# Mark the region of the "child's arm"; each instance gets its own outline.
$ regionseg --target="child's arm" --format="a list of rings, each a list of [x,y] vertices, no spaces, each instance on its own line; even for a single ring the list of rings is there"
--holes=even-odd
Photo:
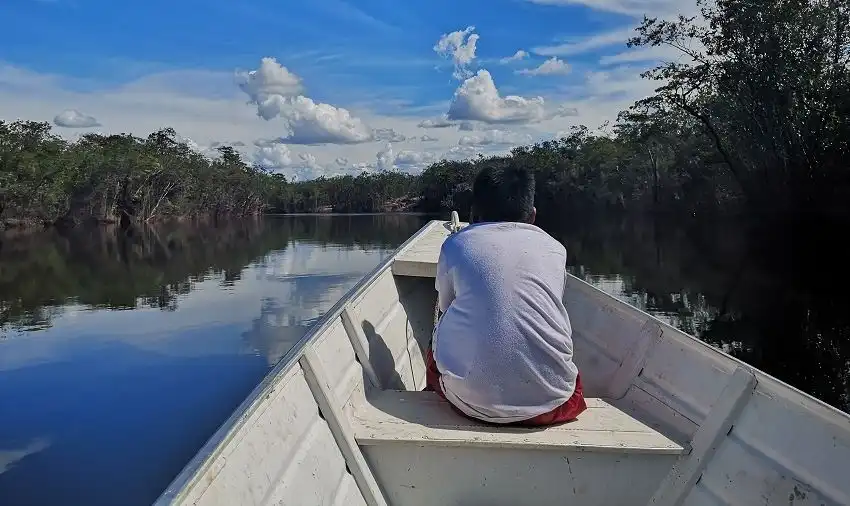
[[[451,303],[455,297],[455,292],[453,282],[446,255],[442,248],[438,260],[436,279],[435,282],[435,287],[438,293],[438,306],[441,313],[445,313]]]

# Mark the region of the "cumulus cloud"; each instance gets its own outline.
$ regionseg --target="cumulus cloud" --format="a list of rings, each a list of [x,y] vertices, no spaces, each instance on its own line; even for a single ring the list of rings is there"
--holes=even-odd
[[[374,171],[376,167],[376,163],[363,162],[359,162],[352,165],[352,169],[354,173],[370,172]]]
[[[421,121],[418,125],[418,127],[423,128],[444,128],[451,127],[455,126],[455,122],[451,121],[444,117],[438,118],[428,119]]]
[[[384,149],[378,152],[376,156],[377,160],[377,166],[378,170],[385,171],[393,170],[394,166],[395,156],[393,152],[392,144],[388,143]]]
[[[522,60],[529,57],[529,53],[525,51],[520,49],[513,56],[502,58],[498,61],[502,64],[507,64],[518,61]]]
[[[397,132],[391,128],[381,128],[373,130],[373,136],[374,140],[378,141],[395,142],[403,142],[407,140],[406,136]]]
[[[286,68],[278,63],[275,58],[263,57],[259,69],[248,72],[237,72],[236,81],[239,87],[250,97],[253,102],[261,103],[272,97],[278,96],[287,97],[296,96],[302,93],[304,89],[301,79]]]
[[[526,98],[512,95],[504,97],[500,96],[490,73],[486,70],[482,69],[474,76],[464,81],[456,91],[447,116],[447,120],[462,120],[479,121],[486,123],[527,123],[540,121],[546,117],[544,101],[542,97]]]
[[[430,152],[421,152],[417,151],[403,150],[398,153],[395,159],[395,163],[400,166],[407,168],[421,168],[434,162],[438,159],[438,155]]]
[[[447,115],[446,119],[450,121],[475,121],[488,124],[516,124],[535,123],[558,117],[574,115],[576,110],[562,105],[554,110],[548,109],[543,98],[539,96],[530,98],[512,95],[501,97],[490,73],[486,70],[482,69],[474,76],[468,79],[456,90]]]
[[[102,126],[93,116],[86,115],[76,110],[68,109],[55,116],[54,123],[58,126],[68,128],[88,128]]]
[[[278,170],[286,168],[291,166],[293,162],[291,152],[287,146],[279,144],[268,143],[257,148],[253,156],[255,164],[268,169]]]
[[[343,157],[339,157],[335,159],[335,163],[339,166],[345,166],[349,164],[349,162],[348,158]]]
[[[473,135],[462,136],[458,142],[458,146],[477,146],[500,145],[513,145],[528,144],[532,142],[532,138],[530,135],[507,131],[492,129]]]
[[[465,121],[460,123],[459,128],[460,131],[471,131],[475,130],[475,125],[473,122],[469,121]]]
[[[566,75],[570,73],[571,69],[570,65],[556,57],[552,57],[537,67],[529,69],[523,69],[515,71],[517,74],[533,76],[550,75]]]
[[[479,39],[479,35],[471,32],[475,31],[475,26],[470,26],[463,30],[444,34],[433,48],[436,53],[443,57],[450,58],[454,64],[455,70],[453,76],[457,79],[464,79],[470,76],[471,74],[468,68],[476,56],[476,46]]]
[[[313,154],[307,153],[299,153],[300,166],[314,170],[321,169],[321,167],[316,158]]]
[[[480,150],[473,146],[465,145],[459,145],[453,147],[443,154],[443,158],[451,160],[461,160],[468,159],[481,152]]]
[[[434,142],[438,141],[438,139],[434,137],[428,135],[424,135],[418,138],[422,142]]]
[[[252,157],[255,164],[272,171],[283,174],[291,181],[302,181],[316,178],[327,174],[327,170],[312,153],[293,153],[288,146],[279,142],[260,139],[255,142],[256,148]],[[337,161],[338,165],[343,165],[338,158]]]
[[[310,145],[315,144],[353,144],[371,141],[374,139],[373,131],[360,119],[352,116],[348,110],[323,103],[317,103],[300,93],[304,90],[300,79],[272,58],[263,58],[259,69],[245,73],[237,73],[237,83],[242,91],[248,95],[251,103],[256,105],[258,116],[268,121],[279,116],[284,121],[287,134],[281,137],[281,142]]]

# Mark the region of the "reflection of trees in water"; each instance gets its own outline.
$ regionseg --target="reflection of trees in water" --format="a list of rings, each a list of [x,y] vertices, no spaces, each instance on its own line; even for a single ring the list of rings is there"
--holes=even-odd
[[[850,410],[850,315],[847,309],[850,299],[844,287],[841,256],[828,259],[811,246],[825,244],[826,234],[795,240],[796,250],[789,256],[787,235],[765,233],[755,236],[740,222],[715,222],[711,226],[679,225],[661,219],[623,218],[587,213],[556,229],[549,227],[567,246],[573,273],[721,349],[839,408]]]
[[[171,224],[135,229],[127,235],[111,227],[79,228],[62,233],[53,230],[16,237],[0,235],[0,333],[9,328],[32,330],[49,327],[53,316],[66,304],[75,303],[90,307],[117,309],[148,307],[173,310],[177,308],[181,296],[189,293],[197,282],[217,278],[225,288],[239,280],[246,266],[272,252],[286,249],[292,241],[366,249],[397,247],[423,224],[426,218],[406,215],[363,215],[359,216],[310,216],[272,217],[213,223]]]

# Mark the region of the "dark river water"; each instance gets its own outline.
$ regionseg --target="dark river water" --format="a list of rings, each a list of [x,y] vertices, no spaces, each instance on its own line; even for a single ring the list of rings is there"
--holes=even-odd
[[[5,236],[0,243],[0,506],[64,504],[133,506],[151,503],[268,371],[347,290],[431,218],[412,215],[274,217],[221,225],[157,227],[127,237],[105,228]],[[814,295],[765,273],[744,250],[744,238],[724,227],[695,235],[676,227],[600,217],[550,231],[568,246],[571,272],[685,330],[842,409],[848,410],[850,315],[836,297]]]

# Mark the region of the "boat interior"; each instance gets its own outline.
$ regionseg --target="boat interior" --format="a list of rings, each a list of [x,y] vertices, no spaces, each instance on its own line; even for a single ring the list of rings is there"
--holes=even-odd
[[[458,416],[438,394],[425,391],[425,353],[434,325],[436,263],[441,243],[452,231],[453,223],[433,220],[355,287],[290,351],[165,491],[157,504],[201,504],[382,505],[405,506],[436,505],[501,506],[569,504],[584,505],[850,504],[850,417],[575,278],[570,276],[563,296],[574,330],[575,360],[581,371],[589,409],[574,422],[547,428],[493,427]]]

